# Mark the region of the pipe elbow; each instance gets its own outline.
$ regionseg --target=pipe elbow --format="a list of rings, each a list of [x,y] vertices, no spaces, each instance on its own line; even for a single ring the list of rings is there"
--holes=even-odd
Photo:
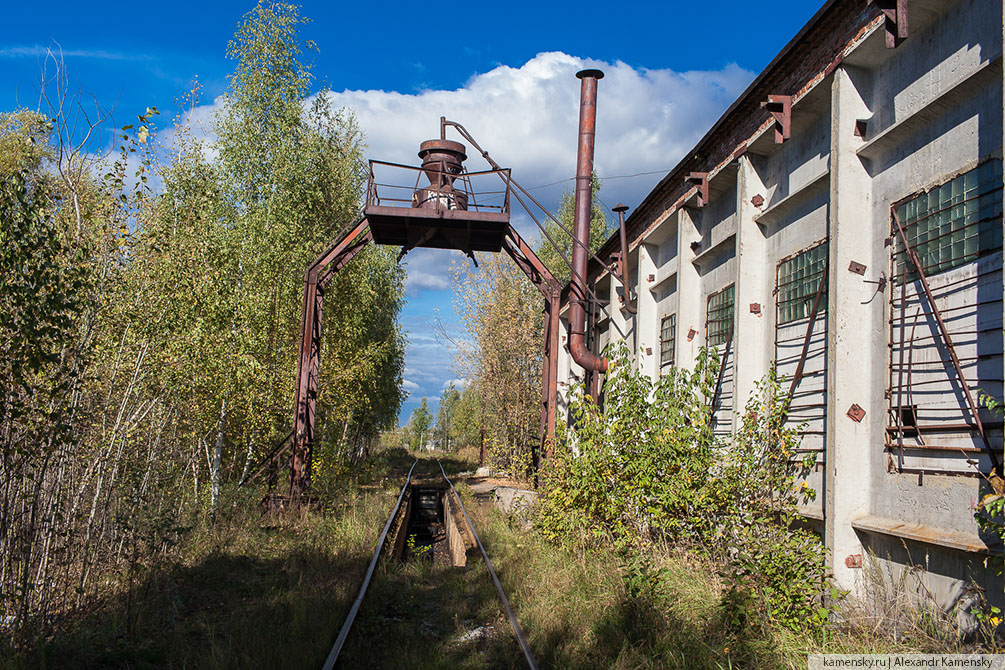
[[[570,343],[570,353],[575,363],[585,369],[602,373],[606,373],[609,366],[609,362],[605,357],[599,356],[590,351],[585,344],[582,338],[574,338]]]

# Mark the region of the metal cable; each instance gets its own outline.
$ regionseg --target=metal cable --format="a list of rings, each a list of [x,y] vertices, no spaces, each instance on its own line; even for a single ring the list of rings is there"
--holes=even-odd
[[[390,514],[376,545],[376,549],[370,562],[363,582],[359,592],[344,622],[337,638],[323,666],[323,670],[331,670],[342,648],[361,605],[371,579],[389,529],[401,505],[405,493],[408,488],[412,473],[418,461],[413,462],[395,505]]]
[[[500,582],[487,553],[459,496],[451,481],[446,475],[441,462],[437,461],[443,475],[460,507],[475,540],[480,550],[491,577],[495,585],[520,646],[531,669],[536,670],[538,667],[531,651]]]

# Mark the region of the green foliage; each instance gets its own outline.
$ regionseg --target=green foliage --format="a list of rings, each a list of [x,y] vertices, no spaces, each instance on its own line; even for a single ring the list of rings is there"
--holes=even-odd
[[[1005,491],[1003,487],[1005,483],[995,472],[985,476],[985,492],[977,506],[974,517],[987,545],[998,548],[985,559],[985,565],[993,568],[998,575],[1005,575]],[[982,392],[978,401],[997,417],[1005,413],[1002,403],[992,396]]]
[[[452,382],[443,391],[440,400],[437,418],[435,426],[435,438],[440,449],[457,448],[457,442],[454,437],[455,433],[453,426],[456,419],[457,409],[461,399],[461,394]]]
[[[429,410],[427,399],[423,397],[419,405],[412,413],[410,419],[411,445],[413,449],[418,449],[424,446],[430,428],[432,424],[432,416]]]
[[[170,147],[160,145],[152,106],[116,132],[117,149],[104,161],[89,160],[86,148],[67,145],[73,123],[59,108],[49,117],[26,111],[0,115],[0,369],[0,450],[0,617],[26,632],[31,622],[56,621],[55,614],[81,605],[119,573],[129,580],[165,557],[181,536],[219,510],[255,461],[289,431],[305,268],[356,220],[365,173],[361,133],[351,113],[333,109],[324,91],[311,99],[310,45],[297,34],[305,21],[294,6],[261,2],[244,17],[227,52],[237,62],[223,106],[215,120],[217,140],[210,151],[189,132],[187,112],[177,120]],[[404,301],[403,273],[390,249],[368,248],[343,269],[327,287],[313,475],[321,491],[364,454],[382,429],[393,425],[400,407],[405,344],[397,318]],[[198,85],[181,104],[190,109],[198,103]],[[64,90],[49,97],[76,108]]]
[[[560,540],[579,535],[584,529],[598,539],[610,536],[624,550],[657,542],[690,548],[721,562],[729,589],[726,609],[746,620],[737,609],[742,603],[793,629],[820,627],[831,614],[822,597],[839,595],[828,590],[823,543],[814,533],[796,526],[797,504],[815,494],[803,484],[796,487],[796,478],[805,465],[794,458],[799,432],[785,424],[787,400],[773,371],[759,385],[746,408],[743,423],[730,445],[720,444],[712,437],[710,400],[719,362],[715,351],[700,350],[693,372],[674,367],[656,383],[632,368],[627,350],[620,344],[611,357],[603,414],[580,389],[572,404],[573,428],[561,434],[558,456],[548,470],[539,513],[539,526],[548,537]]]
[[[451,443],[460,448],[464,447],[480,445],[480,433],[483,410],[481,396],[477,384],[471,383],[464,389],[454,408],[451,416],[450,431]]]
[[[477,390],[478,400],[467,405],[468,425],[473,427],[474,418],[485,427],[489,456],[493,468],[517,477],[527,476],[532,451],[539,439],[540,418],[541,345],[544,324],[541,295],[512,260],[500,254],[480,258],[480,267],[476,269],[466,265],[454,269],[455,308],[469,335],[470,347],[462,350],[462,369]]]
[[[621,542],[664,535],[676,538],[694,535],[693,523],[706,524],[695,512],[704,506],[712,457],[711,410],[706,400],[716,379],[717,358],[702,351],[694,371],[675,368],[655,385],[645,376],[633,371],[623,348],[614,355],[605,388],[605,413],[599,412],[591,397],[580,388],[572,403],[573,429],[560,431],[556,457],[548,472],[542,511],[543,528],[557,538],[569,522],[586,524],[600,537],[610,532]]]
[[[82,256],[68,238],[69,232],[60,220],[58,196],[46,176],[33,171],[30,158],[23,168],[0,179],[0,342],[0,426],[0,481],[5,482],[0,497],[0,616],[14,621],[16,628],[26,624],[31,607],[45,597],[35,589],[34,573],[43,540],[51,529],[48,512],[50,471],[61,462],[61,455],[73,453],[78,437],[73,431],[74,392],[79,374],[74,348],[79,336],[77,325],[87,299],[86,273],[80,267]]]

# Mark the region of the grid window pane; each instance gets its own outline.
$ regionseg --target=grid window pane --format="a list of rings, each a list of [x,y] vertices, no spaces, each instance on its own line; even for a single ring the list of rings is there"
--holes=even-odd
[[[708,297],[707,306],[706,339],[706,345],[710,347],[726,343],[731,335],[733,320],[735,286],[731,284],[724,289]]]
[[[909,244],[915,250],[926,276],[938,274],[972,261],[982,256],[1002,249],[1002,161],[996,158],[897,207],[895,212]],[[894,254],[895,282],[900,283],[905,275],[908,281],[915,281],[919,276],[907,253],[895,223],[893,228],[896,244]]]
[[[672,314],[663,318],[661,322],[660,343],[660,365],[661,369],[669,366],[674,365],[675,355],[676,315]]]
[[[809,316],[821,281],[826,282],[826,271],[828,250],[826,241],[779,264],[777,271],[777,305],[779,326]],[[824,284],[819,310],[826,309],[826,283]]]

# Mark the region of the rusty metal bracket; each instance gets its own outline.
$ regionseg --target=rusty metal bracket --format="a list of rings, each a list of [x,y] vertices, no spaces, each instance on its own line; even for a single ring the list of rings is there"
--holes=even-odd
[[[707,205],[709,201],[709,195],[708,172],[690,172],[686,178],[686,182],[696,187],[698,199],[697,204],[699,208]]]
[[[854,422],[859,423],[863,420],[866,415],[866,411],[861,407],[857,404],[852,404],[846,413],[846,415],[854,421]]]
[[[849,265],[848,271],[854,274],[857,274],[863,277],[868,266],[862,264],[855,261],[851,261]]]
[[[792,96],[771,94],[766,101],[761,101],[761,107],[769,111],[775,121],[775,143],[780,144],[791,137],[791,116]]]
[[[267,455],[263,457],[253,466],[249,468],[249,474],[240,480],[237,485],[237,489],[256,481],[274,461],[281,461],[282,457],[292,443],[293,431],[290,431],[283,439],[279,441]]]
[[[895,48],[909,36],[908,21],[908,0],[868,0],[869,4],[876,5],[885,16],[886,48]]]

